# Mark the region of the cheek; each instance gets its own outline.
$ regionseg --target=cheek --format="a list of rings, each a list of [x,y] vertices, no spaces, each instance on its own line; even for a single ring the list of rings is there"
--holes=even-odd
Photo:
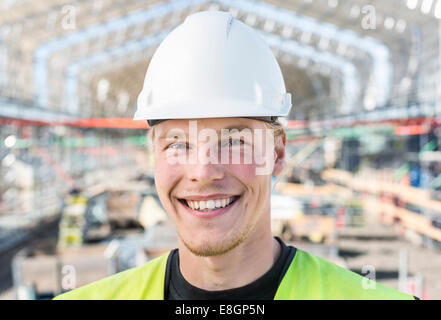
[[[178,164],[169,164],[166,159],[160,155],[155,157],[155,167],[154,165],[155,182],[158,194],[162,195],[167,196],[179,175],[181,169]]]
[[[228,172],[232,175],[236,177],[245,187],[247,191],[248,197],[257,197],[262,200],[270,190],[269,185],[270,187],[271,176],[267,174],[259,174],[258,166],[255,163],[247,165],[235,165],[233,164],[228,166]]]
[[[246,186],[249,191],[255,192],[256,187],[260,184],[260,181],[263,177],[256,174],[256,166],[253,164],[232,164],[227,166],[226,171],[232,176],[236,177],[240,182]]]
[[[229,169],[229,171],[233,173],[238,177],[244,182],[247,183],[252,184],[253,182],[257,177],[256,178],[256,173],[255,166],[253,165],[231,165]]]

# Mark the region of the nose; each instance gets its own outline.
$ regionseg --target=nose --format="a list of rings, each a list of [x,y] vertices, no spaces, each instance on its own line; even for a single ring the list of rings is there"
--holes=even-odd
[[[197,159],[195,154],[193,154],[193,157],[186,169],[186,173],[187,177],[190,181],[203,183],[209,183],[213,181],[220,180],[224,177],[224,167],[220,162],[215,149],[210,150],[206,148],[202,147],[197,152]],[[210,157],[210,152],[215,152],[211,155]]]
[[[217,164],[210,164],[198,163],[190,165],[186,168],[187,170],[187,177],[190,181],[205,184],[215,181],[221,180],[224,176],[224,172],[221,165]]]

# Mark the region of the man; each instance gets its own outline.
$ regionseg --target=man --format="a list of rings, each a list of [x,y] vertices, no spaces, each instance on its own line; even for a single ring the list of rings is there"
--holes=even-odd
[[[285,244],[278,238],[272,237],[270,203],[272,177],[280,175],[284,167],[286,135],[277,117],[287,116],[291,107],[291,97],[286,91],[280,68],[270,49],[257,33],[225,12],[200,12],[190,16],[161,43],[149,65],[135,118],[147,120],[151,128],[150,134],[155,161],[155,182],[160,200],[176,227],[179,238],[178,248],[141,266],[120,273],[61,295],[60,299],[338,299],[412,299],[413,297],[382,285],[377,284],[327,261]]]

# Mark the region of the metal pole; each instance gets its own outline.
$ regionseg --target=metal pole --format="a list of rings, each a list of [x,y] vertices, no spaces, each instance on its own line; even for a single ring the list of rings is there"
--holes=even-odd
[[[439,46],[438,53],[439,51],[438,58],[438,79],[440,79],[441,77],[441,20],[439,20],[438,25],[438,48]],[[437,93],[435,94],[437,107],[436,108],[436,116],[439,116],[441,113],[441,85],[438,80],[436,83]]]
[[[15,299],[19,299],[20,298],[19,294],[19,290],[21,283],[22,278],[21,269],[21,262],[22,258],[21,254],[18,254],[13,258],[12,263],[12,272],[13,284],[15,295]]]
[[[54,296],[58,295],[62,293],[62,274],[61,276],[62,270],[62,263],[60,258],[57,253],[56,257],[55,255],[56,262],[55,260],[56,268],[56,287],[53,289],[55,289]]]
[[[399,290],[403,292],[407,292],[407,286],[408,266],[408,252],[407,248],[402,248],[400,249],[399,258]]]
[[[421,273],[417,273],[415,276],[415,294],[418,298],[422,299],[424,290],[424,277]]]

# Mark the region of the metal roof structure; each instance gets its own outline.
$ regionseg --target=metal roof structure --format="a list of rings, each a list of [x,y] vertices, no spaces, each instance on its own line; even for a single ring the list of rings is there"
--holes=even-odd
[[[441,0],[394,0],[384,1],[362,0],[209,0],[148,0],[107,0],[85,1],[49,0],[37,2],[28,0],[8,0],[1,3],[0,20],[0,97],[7,98],[8,104],[0,104],[0,116],[7,117],[11,114],[11,103],[32,105],[49,113],[69,114],[73,117],[129,117],[133,115],[136,102],[150,58],[162,39],[191,13],[204,10],[219,10],[226,11],[261,32],[273,49],[282,68],[288,91],[293,94],[293,108],[289,118],[300,120],[324,120],[342,116],[357,117],[374,111],[380,119],[387,110],[415,110],[415,116],[433,116],[441,113]],[[397,118],[406,116],[409,112],[397,112]],[[28,118],[25,111],[20,117]]]

